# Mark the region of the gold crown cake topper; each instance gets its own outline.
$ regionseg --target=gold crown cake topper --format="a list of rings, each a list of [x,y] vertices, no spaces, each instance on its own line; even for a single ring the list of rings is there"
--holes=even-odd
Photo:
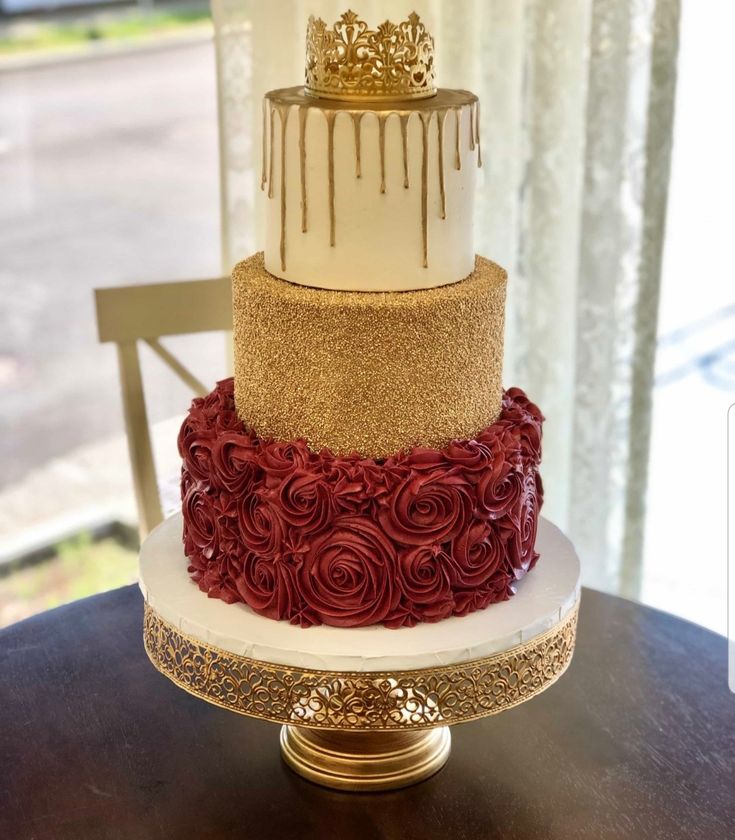
[[[306,44],[306,75],[305,92],[312,96],[343,100],[398,100],[426,98],[435,95],[433,57],[434,41],[416,12],[409,15],[408,19],[398,24],[386,21],[373,30],[353,12],[348,9],[330,29],[321,18],[309,17]]]

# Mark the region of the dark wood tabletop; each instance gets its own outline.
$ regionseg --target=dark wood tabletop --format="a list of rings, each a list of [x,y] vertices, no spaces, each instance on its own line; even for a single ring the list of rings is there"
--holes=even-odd
[[[419,838],[586,838],[703,838],[735,838],[735,699],[726,685],[726,641],[704,629],[631,602],[589,591],[583,593],[576,654],[567,674],[544,694],[504,714],[454,728],[451,760],[437,776],[415,787],[383,794],[345,794],[322,789],[295,776],[280,760],[276,727],[216,708],[178,689],[150,666],[142,646],[142,598],[133,586],[51,611],[0,631],[0,837],[4,840],[53,840],[187,838],[320,838],[415,840]]]

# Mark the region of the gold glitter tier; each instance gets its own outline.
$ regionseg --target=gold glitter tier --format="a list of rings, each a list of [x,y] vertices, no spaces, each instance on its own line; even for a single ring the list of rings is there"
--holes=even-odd
[[[309,288],[279,280],[264,270],[262,253],[236,265],[233,275],[235,394],[239,417],[260,436],[288,440],[304,437],[315,451],[326,447],[338,454],[358,453],[377,459],[417,445],[438,449],[454,438],[470,438],[497,419],[500,413],[506,271],[478,255],[472,275],[450,286],[418,291],[385,293],[345,292]]]

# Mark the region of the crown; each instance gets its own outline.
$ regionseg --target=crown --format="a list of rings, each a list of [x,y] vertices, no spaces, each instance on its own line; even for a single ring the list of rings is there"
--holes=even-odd
[[[433,59],[434,41],[415,12],[409,15],[407,20],[397,24],[386,21],[373,30],[352,11],[346,11],[330,29],[321,18],[309,17],[306,44],[306,75],[305,92],[309,95],[338,100],[398,100],[426,98],[435,95]]]

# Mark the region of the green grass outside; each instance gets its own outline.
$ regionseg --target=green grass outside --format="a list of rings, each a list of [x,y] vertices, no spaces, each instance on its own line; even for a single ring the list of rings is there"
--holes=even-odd
[[[203,23],[211,19],[207,8],[167,12],[156,12],[148,14],[133,14],[120,17],[101,18],[95,21],[63,24],[43,23],[0,37],[0,56],[10,56],[27,52],[62,50],[100,41],[133,40],[150,35],[165,33]]]
[[[29,616],[74,600],[131,583],[137,580],[138,552],[133,548],[122,544],[111,536],[95,542],[90,534],[81,534],[75,538],[59,544],[52,558],[24,568],[11,570],[0,578],[0,628]]]

